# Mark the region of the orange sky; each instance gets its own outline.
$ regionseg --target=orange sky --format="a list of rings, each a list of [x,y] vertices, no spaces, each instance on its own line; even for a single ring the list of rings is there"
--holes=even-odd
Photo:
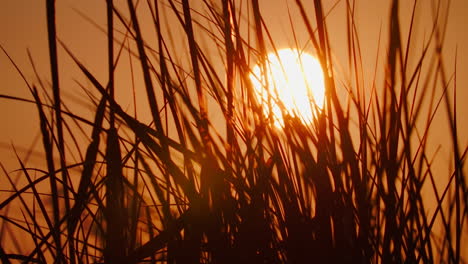
[[[37,84],[25,50],[29,49],[36,64],[41,78],[49,80],[48,52],[46,34],[45,1],[19,0],[9,0],[0,2],[0,43],[8,52],[23,71],[30,82]],[[87,0],[74,1],[70,0],[57,0],[57,21],[58,35],[82,61],[104,83],[107,79],[106,36],[77,13],[74,9],[81,11],[105,28],[105,1]],[[459,134],[463,148],[468,142],[468,123],[463,118],[468,115],[468,104],[464,103],[468,95],[468,75],[464,73],[468,70],[468,34],[466,30],[468,23],[468,0],[453,0],[450,11],[447,28],[445,51],[448,73],[453,73],[454,66],[455,47],[458,47],[457,62],[457,99],[459,122]],[[14,156],[9,145],[13,143],[17,147],[29,148],[39,130],[36,120],[37,113],[34,105],[0,99],[0,123],[3,127],[0,131],[0,161],[7,164],[9,169],[14,169],[18,165],[7,162]],[[388,10],[390,1],[379,1],[365,0],[356,2],[357,24],[363,52],[364,87],[370,88],[377,49],[377,40],[380,27],[383,31],[382,39],[386,37]],[[293,19],[299,16],[294,1],[276,0],[264,0],[260,2],[266,23],[278,48],[288,47],[294,43],[288,16],[287,7],[291,9]],[[60,61],[59,65],[62,91],[65,100],[70,102],[70,107],[87,115],[88,111],[77,103],[83,94],[73,79],[86,83],[85,78],[81,75],[61,48],[59,54]],[[346,67],[346,45],[339,45],[346,42],[344,5],[345,1],[341,1],[328,17],[329,34],[336,58],[335,63]],[[27,88],[4,54],[0,54],[0,94],[31,98]],[[430,0],[422,0],[418,6],[417,21],[418,28],[416,35],[420,40],[429,34],[431,19]],[[120,92],[122,105],[131,109],[131,103],[125,95],[130,80],[122,68],[117,77],[120,82]],[[305,45],[308,38],[301,20],[293,21],[300,45]],[[407,23],[412,6],[411,1],[402,1],[401,8],[402,24]],[[443,110],[436,120],[443,127],[447,127]],[[443,129],[433,131],[435,138],[443,137],[447,132]],[[323,0],[327,11],[336,1],[332,0]],[[385,56],[380,54],[379,59],[381,64],[385,62]],[[126,1],[115,1],[117,5],[124,6]],[[403,34],[407,33],[407,26],[403,25]]]
[[[45,12],[45,0],[2,0],[0,4],[0,43],[24,72],[29,82],[38,85],[25,50],[29,49],[42,79],[50,80]],[[58,35],[87,67],[95,74],[102,83],[107,82],[107,70],[106,35],[79,15],[77,9],[91,18],[98,24],[105,27],[105,0],[57,0],[57,25]],[[452,0],[449,14],[444,52],[446,59],[447,72],[449,76],[454,72],[455,51],[457,47],[457,81],[458,130],[462,150],[468,145],[468,123],[465,118],[468,114],[468,46],[468,0]],[[34,105],[0,98],[0,161],[9,172],[19,167],[11,147],[11,143],[18,149],[21,158],[25,157],[26,150],[30,149],[33,142],[37,142],[34,159],[40,160],[42,145],[38,137],[40,132],[37,120],[37,112]],[[382,43],[385,43],[390,0],[363,0],[356,3],[357,26],[361,43],[364,76],[363,87],[370,91],[377,53],[379,29],[382,28]],[[287,10],[290,6],[295,30],[300,44],[307,47],[307,33],[301,20],[296,20],[299,16],[293,0],[260,0],[265,21],[278,49],[295,45]],[[84,77],[63,50],[59,49],[59,65],[62,94],[66,103],[74,112],[90,118],[90,110],[81,104],[84,93],[74,80],[78,81],[91,87]],[[328,27],[336,64],[346,68],[347,62],[344,5],[346,1],[342,0],[328,17]],[[26,86],[4,54],[0,52],[0,94],[29,98],[32,98]],[[449,161],[451,144],[446,138],[448,137],[445,109],[443,107],[435,119],[435,129],[431,130],[433,151],[440,146],[441,163]],[[431,22],[430,0],[421,0],[417,10],[415,43],[422,46],[421,42],[429,33]],[[116,71],[118,100],[125,109],[133,109],[129,88],[131,83],[127,67],[121,67]],[[402,35],[408,34],[408,21],[412,6],[412,1],[401,1]],[[142,120],[149,120],[143,91],[137,93],[143,102],[139,109],[139,115]],[[337,0],[323,0],[326,10],[330,9]],[[384,45],[378,55],[380,64],[385,63]],[[126,1],[115,0],[116,5],[125,6]],[[128,65],[128,58],[122,58],[122,65]],[[182,50],[178,55],[183,58],[186,51]],[[141,79],[136,79],[137,86],[142,83]],[[152,25],[146,28],[143,24],[144,30],[149,31]],[[340,72],[337,68],[338,73],[346,75],[346,70]],[[305,7],[310,0],[303,0]],[[1,173],[0,182],[4,182]],[[167,20],[174,22],[174,17]],[[414,50],[421,50],[416,45]]]

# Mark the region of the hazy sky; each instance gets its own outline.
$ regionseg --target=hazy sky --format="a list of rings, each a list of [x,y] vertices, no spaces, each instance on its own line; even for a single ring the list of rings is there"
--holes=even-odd
[[[31,0],[0,0],[0,43],[24,72],[29,82],[37,84],[26,50],[30,50],[40,76],[44,80],[50,80],[46,34],[45,1]],[[106,35],[79,15],[77,10],[94,20],[97,24],[105,27],[105,1],[89,0],[72,1],[68,0],[57,0],[57,25],[59,38],[67,44],[84,64],[92,70],[103,83],[106,81]],[[447,60],[447,71],[450,76],[454,70],[455,47],[458,47],[457,60],[457,99],[459,119],[459,131],[462,147],[468,142],[468,123],[464,120],[468,113],[468,104],[464,103],[468,96],[468,34],[466,30],[468,23],[468,0],[453,0],[451,4],[447,28],[445,52]],[[38,123],[31,120],[36,120],[37,112],[33,105],[4,99],[0,99],[0,161],[4,162],[12,156],[9,145],[27,148],[39,133]],[[363,53],[364,87],[370,87],[377,52],[379,31],[382,28],[382,39],[386,38],[390,0],[365,0],[356,2],[356,20]],[[267,25],[278,48],[286,47],[294,44],[287,10],[289,5],[292,15],[294,26],[300,45],[307,45],[307,36],[302,21],[297,19],[298,14],[294,1],[278,0],[262,0],[260,2]],[[81,108],[77,103],[83,94],[74,79],[86,83],[85,79],[77,70],[66,54],[60,48],[59,52],[62,92],[65,99],[72,102],[71,107],[86,113],[86,109]],[[342,1],[328,14],[329,32],[336,58],[335,63],[346,67],[346,46],[344,1]],[[3,52],[0,56],[0,94],[31,98],[27,88]],[[418,6],[416,21],[417,29],[415,36],[422,40],[429,35],[431,19],[430,0],[422,0]],[[402,34],[407,34],[407,25],[413,1],[401,1]],[[116,76],[125,84],[120,87],[127,87],[129,80],[122,69],[122,75]],[[325,9],[328,10],[337,2],[334,0],[324,0]],[[116,5],[125,6],[126,1],[116,0]],[[444,122],[445,112],[441,113],[438,122]],[[311,1],[302,1],[306,7],[311,6]],[[385,57],[380,53],[379,58],[381,63],[385,61]],[[444,136],[445,131],[441,130],[433,132]],[[131,106],[122,98],[124,106]],[[191,1],[195,6],[198,1]]]

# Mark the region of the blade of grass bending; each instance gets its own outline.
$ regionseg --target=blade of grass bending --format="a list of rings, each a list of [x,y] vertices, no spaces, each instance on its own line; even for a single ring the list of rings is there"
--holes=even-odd
[[[168,138],[156,131],[139,122],[129,115],[125,113],[115,101],[111,100],[110,99],[111,107],[114,108],[115,113],[123,118],[127,124],[134,132],[143,143],[158,155],[172,173],[172,175],[176,181],[184,190],[188,197],[195,198],[197,193],[193,185],[189,183],[186,177],[172,160],[168,159],[167,154],[158,143],[151,138],[149,134],[156,136],[160,139],[163,138],[168,140]],[[77,61],[76,62],[80,67],[80,68],[100,92],[106,97],[108,96],[104,89],[94,77]],[[175,142],[169,141],[172,142],[171,146],[185,154],[189,154],[194,160],[198,160],[197,155],[189,151]]]
[[[23,205],[27,210],[28,214],[34,222],[36,228],[38,228],[39,232],[43,238],[42,232],[39,226],[35,220],[35,214],[33,215],[30,211],[23,199],[21,195],[24,191],[30,187],[34,187],[38,183],[43,180],[48,178],[48,176],[43,177],[33,184],[30,184],[19,191],[17,190],[16,186],[13,182],[3,166],[0,162],[0,165],[5,174],[12,185],[15,191],[13,195],[8,198],[0,204],[0,209],[7,205],[11,201],[12,201],[17,197],[19,197]],[[28,88],[32,94],[37,94],[37,91],[31,87],[22,71],[13,60],[6,50],[0,44],[0,47],[5,55],[7,56],[10,62],[14,67],[25,83]],[[16,100],[20,100],[20,98],[16,98],[5,96],[0,95],[0,97],[5,98]],[[23,100],[37,105],[37,100],[27,100],[23,99]],[[26,160],[29,159],[32,150],[32,146],[27,155]],[[32,238],[37,248],[36,237],[33,234]],[[5,259],[1,261],[9,262],[8,258]],[[47,215],[43,216],[47,219],[51,219]],[[42,251],[38,254],[43,258]],[[6,215],[8,215],[8,208],[5,212]],[[4,224],[0,231],[0,234],[3,230]],[[54,255],[53,251],[51,254]],[[13,151],[16,153],[16,150]],[[28,53],[29,56],[29,50]]]
[[[128,4],[133,26],[136,35],[135,39],[140,57],[140,60],[143,72],[146,90],[149,103],[153,117],[153,120],[156,126],[156,130],[161,134],[160,140],[162,148],[162,150],[159,154],[164,162],[172,164],[171,155],[168,148],[167,137],[165,136],[161,121],[159,114],[159,109],[155,95],[155,91],[151,79],[150,70],[150,66],[148,63],[148,58],[144,47],[144,43],[140,29],[138,19],[136,13],[135,8],[131,0],[128,0]],[[166,170],[164,170],[164,176],[167,180],[168,185],[170,182]]]
[[[456,212],[455,221],[455,227],[456,231],[455,236],[455,249],[452,248],[453,241],[449,241],[449,252],[455,264],[458,263],[460,259],[460,249],[461,243],[460,239],[461,229],[460,224],[461,220],[460,209],[461,205],[460,196],[462,196],[465,207],[468,206],[468,188],[465,181],[463,170],[462,161],[459,148],[456,118],[456,103],[454,103],[453,110],[451,104],[448,92],[444,94],[444,101],[447,115],[447,119],[449,123],[454,158],[455,174],[455,208]],[[436,36],[437,50],[438,73],[441,77],[440,80],[442,86],[448,88],[449,84],[447,80],[442,54],[442,42],[439,30],[441,29],[437,28],[435,36]],[[455,82],[454,93],[456,90],[456,80]],[[457,62],[455,58],[455,71]],[[456,98],[454,97],[454,102],[456,102]]]
[[[189,154],[192,159],[199,162],[199,157],[194,153],[190,151],[183,146],[176,142],[172,141],[167,137],[160,132],[152,129],[141,123],[123,111],[121,107],[114,101],[109,98],[107,93],[104,88],[90,72],[72,55],[68,49],[64,46],[66,50],[75,61],[80,68],[87,77],[93,84],[101,93],[105,97],[110,100],[111,106],[114,110],[117,115],[121,116],[133,131],[139,136],[140,140],[150,144],[157,154],[161,156],[163,161],[168,162],[172,167],[176,168],[175,164],[172,160],[168,160],[166,153],[162,151],[160,146],[155,141],[150,138],[150,134],[151,135],[155,136],[162,141],[165,140],[169,142],[170,146],[182,153]],[[176,175],[183,175],[177,167],[178,174],[177,172]],[[181,186],[186,186],[182,182]]]
[[[29,222],[28,225],[28,229],[27,231],[31,236],[34,241],[37,249],[38,247],[36,239],[40,239],[43,241],[47,239],[44,235],[40,226],[37,222],[33,214],[21,195],[18,195],[21,203],[26,210],[29,216],[32,220],[34,224],[35,228],[37,228],[39,235],[31,231],[29,227]],[[41,200],[40,202],[40,208],[44,218],[50,230],[52,230],[53,227],[47,212]],[[14,182],[13,182],[3,165],[0,162],[0,166],[4,172],[13,189],[15,193],[19,193]],[[29,183],[33,190],[34,195],[36,199],[40,200],[40,198],[37,192],[34,184],[30,180],[29,175],[26,175],[28,179]],[[21,171],[27,174],[27,171],[22,162],[19,158],[17,154],[15,148],[14,150],[21,167]],[[48,247],[47,248],[50,252],[52,256],[56,255],[51,249],[51,245],[47,242]],[[42,251],[40,251],[39,255],[42,255]],[[22,229],[25,230],[27,229]]]
[[[172,120],[175,125],[177,133],[181,146],[186,146],[186,143],[180,120],[180,111],[178,111],[175,95],[175,90],[172,85],[169,71],[166,63],[165,52],[165,45],[163,35],[161,31],[161,22],[158,1],[155,0],[153,6],[151,6],[150,1],[147,0],[148,5],[153,8],[150,8],[157,36],[159,59],[159,66],[160,74],[156,73],[163,93],[164,99],[167,103],[173,117]],[[164,170],[163,172],[163,176],[166,182],[166,197],[161,197],[160,200],[164,201],[163,206],[163,212],[165,216],[162,221],[164,226],[166,226],[173,221],[170,213],[168,201],[170,201],[171,197],[170,189],[172,189],[170,177],[170,171]],[[190,160],[184,152],[184,164],[186,168],[188,168],[187,174],[189,181],[193,178],[193,167]],[[175,242],[175,238],[167,247],[167,255],[168,261],[173,258],[172,254]],[[151,178],[154,186],[156,186],[155,181]],[[167,127],[168,118],[166,118],[166,129]],[[167,111],[167,106],[163,108]],[[144,164],[143,159],[142,162]]]
[[[36,209],[35,204],[34,202],[32,212],[33,210],[33,215],[30,217],[33,219],[34,225],[34,230],[35,231],[31,230],[30,224],[27,222],[26,217],[22,211],[22,213],[24,220],[28,227],[29,231],[31,234],[35,234],[37,229],[39,229],[39,225],[37,224],[36,217]],[[44,254],[44,252],[40,251],[38,252],[38,256],[43,263],[47,262],[46,261]],[[35,236],[32,237],[35,247],[39,249],[39,245]]]
[[[34,195],[35,199],[38,203],[42,214],[49,228],[49,232],[53,232],[53,230],[57,228],[53,226],[50,218],[46,210],[46,208],[35,186],[32,182],[32,180],[28,172],[23,163],[16,152],[16,150],[14,150],[21,167],[21,169],[26,177],[29,185],[30,185]],[[33,238],[36,247],[38,255],[43,256],[43,251],[41,250],[39,245],[45,244],[43,242],[47,240],[47,238],[43,233],[33,214],[28,206],[21,196],[19,196],[21,201],[27,212],[29,216],[32,220],[34,225],[37,229],[40,236],[30,231],[30,233]],[[56,255],[53,250],[49,243],[45,243],[48,247],[47,249],[49,250],[53,258],[56,258]],[[41,240],[41,244],[37,244],[36,236]],[[29,230],[29,223],[28,223],[25,217],[25,221],[28,225]],[[34,257],[31,254],[29,257],[30,258]],[[16,191],[16,186],[14,186],[14,187]],[[12,185],[14,184],[10,181]]]
[[[60,224],[59,219],[60,219],[59,210],[59,203],[58,199],[59,197],[57,187],[53,156],[53,147],[50,141],[49,131],[48,127],[49,127],[48,121],[42,107],[42,103],[37,93],[37,90],[33,86],[32,93],[35,99],[39,114],[40,127],[42,135],[43,143],[46,159],[49,176],[53,208],[53,216],[52,220],[54,221],[51,230],[58,253],[57,256],[59,261],[64,261],[64,257],[61,251],[61,241],[59,229]]]
[[[16,199],[22,194],[32,187],[32,185],[36,185],[43,181],[49,179],[51,175],[46,173],[45,175],[33,181],[32,184],[28,184],[28,185],[18,190],[13,194],[2,202],[1,204],[0,202],[0,210],[1,210],[6,206]]]
[[[175,166],[175,163],[167,157],[167,152],[161,152],[159,145],[153,140],[148,136],[151,135],[155,136],[162,141],[166,141],[170,146],[184,154],[188,154],[192,160],[196,161],[200,161],[200,157],[183,146],[164,135],[161,131],[157,131],[141,123],[126,113],[122,109],[115,101],[110,99],[108,94],[105,89],[97,80],[81,63],[62,42],[62,46],[75,62],[88,79],[89,79],[96,89],[98,89],[105,98],[110,101],[111,106],[114,110],[116,114],[122,117],[129,126],[139,136],[141,140],[152,142],[151,144],[157,152],[162,158],[162,160],[166,162],[172,166]],[[179,168],[175,169],[181,173],[176,173],[176,175],[183,175]],[[183,183],[182,186],[186,186]]]
[[[73,234],[74,232],[82,211],[89,198],[88,190],[93,181],[91,181],[96,161],[97,155],[99,151],[100,138],[100,134],[103,129],[102,125],[104,117],[106,100],[103,96],[96,110],[96,113],[93,128],[91,135],[91,142],[88,146],[86,152],[85,159],[83,163],[83,169],[78,187],[77,193],[75,197],[75,202],[73,206],[70,211],[70,230]]]
[[[88,120],[82,117],[72,113],[68,112],[62,112],[62,114],[64,114],[72,118],[88,125],[93,126],[93,122],[91,122]],[[33,100],[28,99],[14,96],[8,95],[0,94],[0,98],[9,99],[24,102],[36,104],[37,103]],[[53,108],[53,106],[48,105],[44,103],[42,103],[42,107],[49,108]]]
[[[50,98],[37,70],[37,69],[30,51],[28,48],[27,53],[28,57],[34,73],[38,82],[39,82],[39,85],[42,89],[49,100],[49,101],[53,101]],[[67,122],[63,122],[63,124],[71,137],[73,141],[79,156],[79,160],[83,160],[82,154],[78,142],[76,138],[76,132],[72,132],[72,130],[70,126]],[[61,109],[61,113],[67,116],[67,112],[71,112],[69,108],[66,104],[62,104],[63,109]],[[72,118],[71,120],[82,133],[85,134],[82,128],[78,123],[79,119]],[[74,154],[70,151],[72,155]],[[67,145],[64,146],[67,147]]]
[[[49,179],[51,174],[46,171],[41,170],[37,169],[27,169],[32,170],[46,174],[33,181],[29,184],[21,189],[16,191],[12,196],[2,203],[2,207],[0,209],[18,197],[21,199],[20,195],[29,189],[38,184],[42,181]],[[54,235],[54,228],[42,237],[40,242],[36,248],[28,255],[31,257],[38,253],[40,249],[44,244],[48,246],[47,248],[54,248],[52,244],[47,241],[50,237]],[[90,185],[94,196],[100,208],[104,208],[104,204],[99,198],[96,191],[93,187],[93,185]],[[8,221],[23,230],[28,231],[16,223],[11,221],[7,218],[1,216],[4,220]],[[61,226],[70,216],[66,215],[59,221]],[[71,165],[67,168],[70,169],[82,166],[82,162],[77,164]],[[85,207],[89,212],[90,210],[86,205]],[[98,226],[102,231],[103,229],[99,224]],[[99,183],[95,185],[98,186],[103,184]],[[56,180],[61,183],[60,179]],[[59,173],[56,170],[55,174]],[[73,190],[68,190],[73,193]]]
[[[155,90],[151,78],[150,71],[150,67],[148,64],[148,58],[145,51],[143,38],[140,30],[139,23],[134,5],[133,6],[132,0],[127,1],[131,17],[133,27],[136,35],[135,38],[140,58],[139,59],[141,63],[147,96],[154,123],[155,123],[156,128],[162,135],[164,132],[159,113],[159,109],[155,94]],[[166,145],[163,141],[163,147],[166,151],[167,149]]]
[[[183,26],[187,37],[190,53],[191,64],[197,93],[200,117],[200,121],[197,125],[201,136],[205,142],[206,149],[208,152],[209,148],[207,144],[211,144],[210,140],[208,128],[208,124],[207,107],[205,95],[202,89],[201,78],[201,72],[199,66],[199,53],[198,46],[195,40],[190,7],[188,0],[182,0],[182,6],[183,10],[184,20]],[[170,1],[171,6],[173,6],[173,1]]]

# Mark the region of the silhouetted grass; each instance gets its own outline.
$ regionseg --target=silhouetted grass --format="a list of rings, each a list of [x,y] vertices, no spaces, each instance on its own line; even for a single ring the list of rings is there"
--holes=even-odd
[[[1,233],[0,258],[4,264],[12,261],[59,263],[306,263],[310,262],[325,263],[460,263],[467,260],[462,241],[467,238],[465,223],[468,197],[464,167],[467,149],[459,144],[457,132],[457,108],[448,94],[456,90],[456,72],[447,74],[442,53],[444,23],[437,20],[419,55],[411,50],[416,4],[415,0],[408,37],[402,36],[399,13],[401,3],[395,0],[391,2],[385,68],[376,67],[375,71],[384,71],[382,84],[374,79],[370,93],[359,83],[362,53],[356,27],[353,1],[342,1],[347,10],[347,39],[348,65],[352,81],[346,82],[336,71],[325,11],[320,0],[312,1],[314,13],[308,13],[300,0],[293,2],[299,12],[313,48],[325,72],[326,102],[312,124],[307,125],[283,111],[284,127],[273,127],[272,117],[265,116],[262,107],[272,107],[257,102],[250,78],[253,61],[260,61],[263,73],[267,68],[265,60],[270,47],[276,46],[264,21],[258,0],[244,1],[248,8],[240,8],[237,1],[202,2],[207,11],[203,14],[191,8],[191,0],[138,1],[152,16],[156,42],[146,42],[135,2],[128,0],[126,12],[116,9],[112,0],[107,0],[108,80],[102,81],[76,57],[67,44],[57,40],[54,1],[46,1],[51,72],[52,99],[38,76],[41,92],[23,76],[34,100],[1,95],[1,99],[36,104],[46,168],[29,168],[18,155],[19,172],[28,182],[23,186],[17,186],[11,172],[1,168],[13,191],[0,204],[2,230],[13,230]],[[70,112],[60,96],[57,45],[62,46],[95,90],[89,91],[94,117],[86,117]],[[145,94],[152,121],[148,123],[124,110],[115,97],[116,80],[114,73],[124,55],[140,64]],[[445,175],[435,169],[428,143],[435,113],[445,110],[450,131],[452,169]],[[177,47],[170,47],[174,37],[166,32],[162,11],[173,13],[183,29]],[[74,143],[86,152],[80,162],[71,162],[67,154]],[[74,130],[90,131],[88,141],[80,141],[73,136]],[[350,100],[344,103],[337,91],[339,86],[345,86]],[[176,49],[189,51],[185,62],[177,61]],[[31,241],[19,247],[9,246],[9,240],[20,241],[26,237]],[[22,219],[9,213],[9,207],[21,207]],[[204,38],[217,47],[207,50],[199,41]],[[223,68],[217,69],[216,55],[222,56]],[[117,31],[115,21],[124,24],[126,32]],[[216,111],[222,120],[211,120],[211,111]],[[136,103],[135,87],[129,87],[127,94],[133,96]],[[408,65],[409,56],[418,63],[412,69]],[[440,177],[448,178],[446,186],[440,186]],[[247,23],[249,36],[245,36],[242,23]],[[429,204],[427,195],[433,196],[437,204]],[[21,71],[3,49],[21,75]]]

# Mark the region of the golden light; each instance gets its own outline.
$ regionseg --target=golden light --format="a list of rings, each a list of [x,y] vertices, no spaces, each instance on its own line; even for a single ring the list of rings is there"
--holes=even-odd
[[[287,115],[300,118],[303,123],[307,124],[312,122],[318,111],[322,110],[324,102],[325,93],[324,78],[322,69],[318,60],[310,54],[293,49],[283,49],[273,53],[268,54],[267,59],[265,73],[263,73],[260,64],[254,67],[250,77],[256,92],[257,99],[262,104],[265,116],[273,116],[275,126],[282,127],[284,123],[283,119],[283,115]]]

